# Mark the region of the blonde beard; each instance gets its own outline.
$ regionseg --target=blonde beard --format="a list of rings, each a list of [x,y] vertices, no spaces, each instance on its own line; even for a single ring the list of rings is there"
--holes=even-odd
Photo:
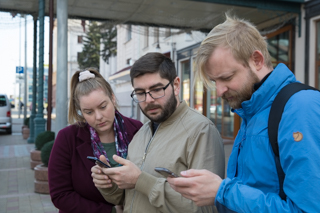
[[[260,82],[260,80],[256,74],[250,69],[249,68],[248,77],[248,81],[243,83],[243,84],[240,90],[238,91],[230,90],[232,91],[227,91],[227,92],[223,94],[222,98],[227,101],[231,108],[236,109],[238,109],[242,107],[241,104],[245,101],[250,100],[254,90],[253,88],[256,83]],[[232,97],[232,101],[228,101],[228,97]]]

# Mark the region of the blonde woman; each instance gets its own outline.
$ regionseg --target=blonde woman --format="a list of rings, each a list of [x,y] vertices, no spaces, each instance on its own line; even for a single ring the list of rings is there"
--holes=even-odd
[[[103,154],[112,168],[120,165],[111,158],[113,154],[126,158],[127,154],[128,145],[136,132],[140,129],[142,123],[124,116],[118,112],[116,105],[116,99],[111,87],[107,81],[95,69],[88,69],[84,71],[79,71],[74,74],[71,80],[71,90],[68,120],[71,125],[59,131],[52,150],[49,163],[49,179],[50,193],[52,201],[61,213],[82,212],[114,212],[113,204],[107,203],[92,182],[91,169],[95,163],[87,159],[88,156],[98,157]]]

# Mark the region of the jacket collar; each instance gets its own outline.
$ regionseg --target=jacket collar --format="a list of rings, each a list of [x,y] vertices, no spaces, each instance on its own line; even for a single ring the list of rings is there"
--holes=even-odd
[[[275,97],[278,93],[284,86],[288,84],[296,81],[295,77],[292,72],[288,69],[286,65],[280,63],[263,83],[253,94],[251,97],[251,99],[242,103],[242,108],[234,110],[238,115],[244,119],[249,119],[253,116],[258,112],[268,107],[270,107]]]
[[[184,114],[189,107],[188,106],[184,100],[182,100],[179,105],[174,112],[167,120],[163,122],[163,126],[165,124],[169,124],[173,123]]]
[[[88,142],[91,143],[91,138],[89,128],[86,126],[89,125],[85,123],[84,126],[78,127],[77,130],[77,138],[82,141],[84,142]]]
[[[77,139],[79,142],[76,147],[76,151],[78,154],[78,156],[82,156],[80,158],[83,163],[84,164],[87,171],[91,171],[91,167],[93,166],[92,162],[90,162],[87,158],[87,156],[93,156],[93,151],[91,145],[91,139],[90,132],[86,124],[82,127],[77,127],[77,131],[76,135]]]

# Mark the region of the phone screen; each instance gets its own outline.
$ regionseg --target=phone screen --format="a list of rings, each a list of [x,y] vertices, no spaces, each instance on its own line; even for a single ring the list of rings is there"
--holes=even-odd
[[[180,176],[176,174],[168,169],[160,167],[156,167],[155,170],[156,171],[162,175],[167,178],[168,177],[178,177]]]
[[[110,168],[111,168],[109,165],[99,160],[98,158],[90,156],[87,156],[87,160],[88,159],[95,162],[97,164],[101,167]]]

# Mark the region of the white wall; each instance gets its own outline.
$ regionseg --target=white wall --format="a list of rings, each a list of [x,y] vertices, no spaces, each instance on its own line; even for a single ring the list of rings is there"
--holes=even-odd
[[[77,56],[78,52],[81,52],[83,48],[83,43],[78,43],[78,36],[85,36],[85,33],[81,24],[81,20],[69,19],[68,22],[68,82],[70,82],[72,76],[75,72],[79,70],[79,66],[77,60]]]
[[[68,101],[70,97],[70,81],[72,76],[79,68],[77,60],[77,53],[82,51],[82,48],[83,44],[79,44],[78,41],[78,35],[81,36],[85,36],[85,31],[84,33],[83,28],[81,25],[81,20],[69,19],[68,20]],[[57,21],[56,19],[54,23],[53,36],[53,76],[56,76],[57,68]],[[55,80],[52,82],[56,82]]]

